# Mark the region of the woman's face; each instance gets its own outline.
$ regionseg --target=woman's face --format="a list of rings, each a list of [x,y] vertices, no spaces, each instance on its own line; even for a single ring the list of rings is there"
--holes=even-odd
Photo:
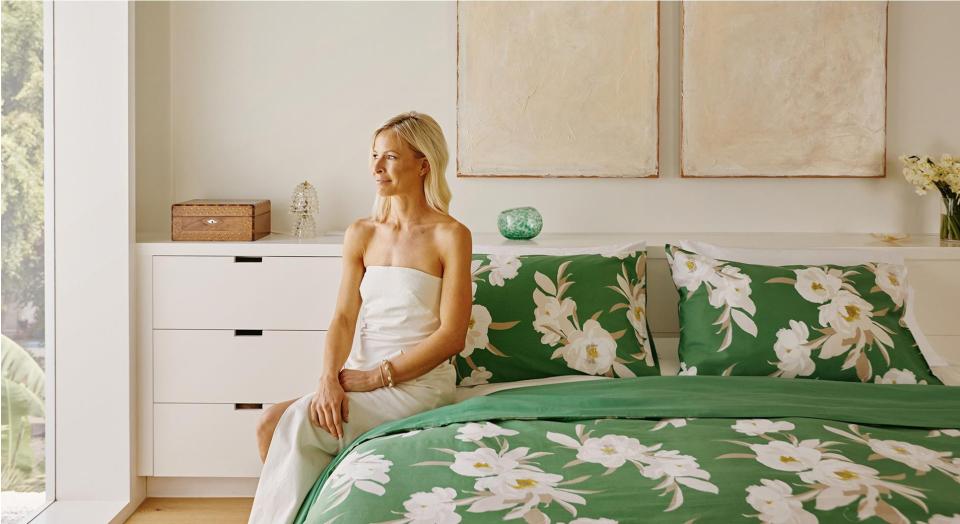
[[[382,196],[390,196],[415,192],[422,192],[424,177],[428,169],[428,163],[424,157],[418,157],[412,148],[393,131],[388,130],[379,133],[375,140],[370,159],[370,166],[377,188],[378,194]]]

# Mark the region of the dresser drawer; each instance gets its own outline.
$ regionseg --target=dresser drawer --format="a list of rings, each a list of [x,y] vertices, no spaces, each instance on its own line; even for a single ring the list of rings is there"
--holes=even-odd
[[[235,257],[207,256],[153,256],[153,328],[158,329],[248,329],[327,330],[334,311],[340,278],[342,258],[338,257]]]
[[[154,404],[154,476],[196,477],[258,477],[261,469],[256,438],[256,424],[263,412],[271,404],[264,404],[263,409],[238,409],[232,404]]]
[[[257,403],[278,402],[302,396],[315,390],[321,370],[321,361],[326,333],[322,331],[263,331],[258,335],[225,330],[154,330],[153,335],[154,357],[154,402]]]

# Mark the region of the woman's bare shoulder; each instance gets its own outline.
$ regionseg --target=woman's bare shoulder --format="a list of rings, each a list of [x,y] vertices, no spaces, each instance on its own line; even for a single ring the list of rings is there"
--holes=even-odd
[[[361,256],[365,250],[369,240],[375,231],[376,225],[372,219],[365,217],[361,217],[349,225],[344,234],[344,252]]]
[[[472,233],[468,227],[452,217],[448,217],[448,219],[440,223],[436,226],[436,239],[438,247],[447,254],[452,255],[464,249],[469,252],[472,248]]]
[[[356,234],[368,233],[373,231],[376,227],[376,222],[368,217],[360,217],[352,222],[347,229],[347,233],[352,232]]]

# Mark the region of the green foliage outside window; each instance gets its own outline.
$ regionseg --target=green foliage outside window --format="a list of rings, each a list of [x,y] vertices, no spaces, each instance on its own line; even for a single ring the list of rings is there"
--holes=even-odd
[[[2,298],[3,316],[16,315],[23,306],[37,306],[33,337],[42,338],[44,311],[44,203],[43,54],[43,7],[41,2],[6,1],[2,1],[2,145],[0,149],[3,170],[2,199]]]
[[[21,341],[44,341],[44,136],[43,3],[35,1],[3,1],[2,5],[2,146],[2,241],[2,313],[5,334],[10,326],[15,326],[16,338]],[[2,491],[43,492],[45,488],[45,460],[41,445],[32,445],[34,427],[42,428],[45,416],[44,370],[41,364],[19,344],[4,334],[2,338],[2,402],[2,458]],[[20,318],[21,311],[34,309],[31,319]]]

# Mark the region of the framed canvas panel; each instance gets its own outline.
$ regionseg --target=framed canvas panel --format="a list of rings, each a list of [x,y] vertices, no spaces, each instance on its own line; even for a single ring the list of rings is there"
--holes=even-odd
[[[687,177],[885,177],[887,3],[879,2],[684,2],[682,6],[681,175]]]
[[[457,175],[463,177],[652,177],[658,176],[658,124],[659,8],[657,2],[458,2]]]

